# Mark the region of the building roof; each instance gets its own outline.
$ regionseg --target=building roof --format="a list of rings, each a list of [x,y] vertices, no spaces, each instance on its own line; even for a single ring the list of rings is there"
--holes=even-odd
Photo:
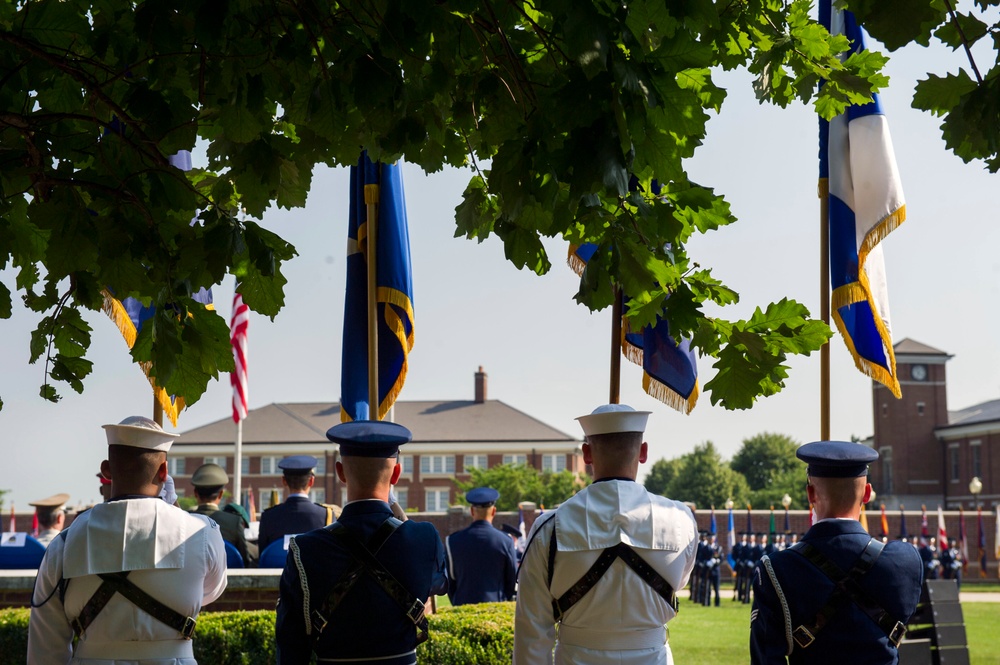
[[[904,338],[895,344],[893,348],[896,354],[925,355],[945,356],[949,355],[948,353],[908,338]]]
[[[498,400],[481,401],[396,401],[394,408],[394,420],[410,429],[415,443],[528,442],[555,442],[580,443],[577,439],[546,424]],[[340,407],[338,403],[291,403],[273,404],[250,410],[243,424],[243,444],[281,444],[328,443],[325,432],[340,421]],[[236,428],[230,417],[181,433],[172,446],[176,449],[188,445],[233,443]]]
[[[947,426],[951,427],[964,426],[996,421],[1000,421],[1000,399],[992,400],[968,407],[964,409],[955,411],[949,411],[948,415],[949,421]]]

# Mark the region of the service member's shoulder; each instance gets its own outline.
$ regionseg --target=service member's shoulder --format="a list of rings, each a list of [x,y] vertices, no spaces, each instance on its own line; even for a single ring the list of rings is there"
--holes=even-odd
[[[196,513],[189,513],[185,511],[182,511],[185,516],[190,520],[197,522],[201,528],[207,527],[215,530],[219,530],[219,524],[214,520],[208,516]]]

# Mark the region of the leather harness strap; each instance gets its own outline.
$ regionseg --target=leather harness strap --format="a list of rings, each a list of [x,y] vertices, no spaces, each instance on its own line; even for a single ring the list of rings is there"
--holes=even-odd
[[[830,621],[849,599],[883,630],[894,647],[898,646],[906,632],[906,625],[893,617],[868,595],[860,585],[860,580],[871,570],[884,548],[881,542],[872,537],[849,572],[845,573],[819,550],[807,542],[800,542],[789,549],[804,557],[832,581],[836,587],[827,602],[819,611],[812,623],[799,625],[791,635],[800,648],[806,648],[813,643],[817,635]]]
[[[424,603],[407,590],[375,556],[387,540],[403,522],[393,517],[388,517],[379,527],[366,545],[349,529],[338,522],[325,528],[348,549],[354,560],[351,566],[334,586],[320,610],[314,610],[311,618],[317,637],[328,623],[323,614],[329,614],[337,607],[360,577],[362,572],[367,572],[401,608],[417,629],[417,645],[428,639],[428,624],[424,611]]]
[[[99,575],[103,581],[82,609],[80,615],[70,623],[77,637],[82,637],[85,631],[110,600],[115,593],[119,593],[139,608],[154,618],[179,632],[186,639],[192,639],[197,621],[192,617],[183,615],[156,599],[127,579],[130,571],[115,573],[104,573]]]
[[[616,559],[620,558],[672,607],[675,613],[680,609],[675,591],[669,583],[628,545],[623,542],[605,549],[586,573],[559,598],[552,601],[553,614],[556,622],[560,622],[564,614],[593,588]],[[556,543],[556,533],[553,529],[549,553],[549,583],[550,589],[554,570]]]

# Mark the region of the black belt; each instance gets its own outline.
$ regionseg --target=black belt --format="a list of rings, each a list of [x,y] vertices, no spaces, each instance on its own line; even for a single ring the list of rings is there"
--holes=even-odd
[[[552,605],[555,621],[560,621],[563,615],[592,589],[616,559],[620,558],[634,571],[677,612],[678,604],[675,591],[669,583],[628,545],[623,542],[612,547],[606,548],[587,572],[559,598],[552,601]],[[555,531],[553,531],[551,544],[555,543]],[[554,546],[549,552],[555,551]]]
[[[333,612],[360,577],[362,572],[367,572],[402,609],[407,617],[417,627],[417,645],[428,639],[428,624],[424,611],[424,603],[407,590],[375,556],[385,542],[403,522],[393,517],[388,517],[379,527],[366,545],[354,533],[338,522],[325,528],[329,533],[340,540],[353,556],[354,561],[348,570],[334,586],[320,610],[313,610],[311,618],[317,638],[327,624],[325,616]]]
[[[806,542],[800,542],[789,548],[804,557],[823,572],[837,586],[828,601],[809,625],[803,624],[793,631],[793,638],[800,648],[805,648],[811,645],[820,631],[824,628],[843,605],[849,599],[883,630],[894,647],[898,647],[906,632],[906,625],[894,618],[864,591],[859,583],[865,574],[871,569],[885,546],[879,541],[872,538],[850,571],[845,573],[819,550]]]
[[[119,593],[139,608],[159,621],[180,632],[185,639],[191,639],[195,630],[196,620],[190,616],[186,616],[165,605],[127,579],[130,571],[116,573],[98,574],[103,581],[82,609],[80,615],[70,623],[77,637],[82,637],[85,631],[110,600],[115,593]]]

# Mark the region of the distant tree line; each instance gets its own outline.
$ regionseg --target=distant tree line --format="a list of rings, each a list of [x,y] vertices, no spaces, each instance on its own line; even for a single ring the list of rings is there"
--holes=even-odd
[[[806,491],[806,466],[794,456],[799,443],[786,435],[765,432],[744,440],[740,449],[730,461],[726,462],[710,440],[698,445],[693,451],[672,459],[661,459],[653,464],[644,481],[647,490],[677,500],[694,503],[698,508],[722,508],[728,499],[732,499],[736,507],[743,508],[748,504],[757,509],[782,508],[781,499],[786,493],[792,498],[790,509],[805,509],[809,506]]]
[[[453,481],[459,493],[458,501],[462,505],[467,505],[464,498],[465,492],[476,487],[491,487],[501,493],[496,505],[499,511],[516,511],[520,502],[529,501],[548,508],[552,508],[573,496],[577,492],[590,484],[591,478],[585,474],[577,474],[567,470],[557,472],[543,471],[521,464],[502,464],[486,469],[474,468],[470,470],[470,481]]]

